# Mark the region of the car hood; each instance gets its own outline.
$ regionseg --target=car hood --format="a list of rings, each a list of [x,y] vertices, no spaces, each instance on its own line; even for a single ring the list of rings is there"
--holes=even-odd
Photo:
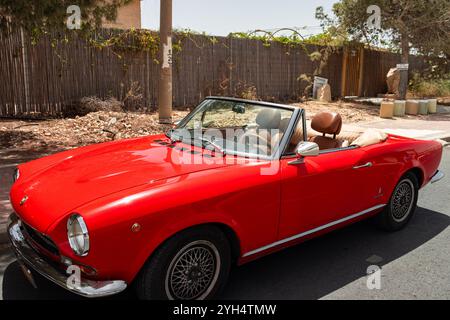
[[[207,151],[203,154],[201,149],[196,148],[197,154],[191,154],[192,147],[187,145],[179,144],[174,148],[169,147],[161,136],[156,136],[97,145],[65,152],[62,157],[54,156],[40,159],[21,166],[21,176],[11,189],[11,201],[14,208],[23,220],[41,232],[45,232],[52,223],[84,204],[110,194],[141,185],[148,184],[149,186],[156,181],[199,171],[209,170],[227,165],[223,158],[213,156]],[[39,170],[26,170],[28,165],[32,168],[39,168]],[[205,161],[206,154],[209,158]],[[25,202],[21,201],[26,198]]]

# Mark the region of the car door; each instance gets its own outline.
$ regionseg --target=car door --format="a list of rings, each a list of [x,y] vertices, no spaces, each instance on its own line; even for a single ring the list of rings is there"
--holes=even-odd
[[[367,207],[371,207],[389,203],[388,202],[391,194],[398,181],[398,176],[405,159],[414,155],[411,153],[406,153],[398,152],[398,150],[392,151],[386,150],[386,146],[382,144],[377,144],[361,148],[364,150],[364,157],[360,162],[369,166],[359,169],[359,178],[364,181],[362,188],[363,194],[363,200]]]
[[[281,165],[280,181],[281,187],[281,204],[279,230],[279,239],[284,239],[325,225],[361,211],[368,208],[364,201],[364,180],[360,177],[360,172],[370,168],[364,163],[365,159],[364,151],[356,147],[351,147],[332,152],[324,152],[315,157],[306,157],[299,163],[292,163],[297,157],[289,157],[280,159]]]

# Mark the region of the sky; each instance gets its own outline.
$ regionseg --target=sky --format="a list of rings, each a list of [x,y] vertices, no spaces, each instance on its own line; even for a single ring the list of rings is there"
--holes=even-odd
[[[221,0],[173,0],[173,27],[179,29],[189,29],[200,32],[205,32],[210,35],[225,36],[232,32],[245,32],[260,29],[271,31],[281,28],[300,28],[306,26],[310,27],[300,32],[304,36],[321,33],[320,22],[315,19],[315,8],[322,5],[326,12],[330,12],[333,4],[337,0]],[[159,8],[160,0],[141,0],[142,28],[159,30]]]

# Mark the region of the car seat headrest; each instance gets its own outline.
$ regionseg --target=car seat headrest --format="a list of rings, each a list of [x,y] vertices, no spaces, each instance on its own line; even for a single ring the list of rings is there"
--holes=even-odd
[[[337,113],[326,112],[317,113],[313,118],[311,122],[311,128],[321,133],[326,134],[338,135],[340,133],[342,126],[342,117]]]
[[[278,110],[266,108],[263,108],[258,114],[256,118],[256,122],[262,130],[263,129],[278,129],[280,125],[281,117],[281,112]]]

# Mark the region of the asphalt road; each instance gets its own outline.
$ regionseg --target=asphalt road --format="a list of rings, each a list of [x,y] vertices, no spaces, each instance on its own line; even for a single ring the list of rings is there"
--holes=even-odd
[[[386,233],[377,229],[368,221],[359,223],[234,269],[228,285],[221,298],[226,299],[450,299],[450,201],[450,148],[446,147],[440,169],[446,173],[446,179],[421,189],[417,210],[413,219],[404,230],[394,233]],[[9,249],[0,247],[0,283],[3,275],[2,299],[81,299],[36,275],[38,289],[34,289],[25,279],[16,262],[12,262],[12,256]],[[381,289],[367,289],[367,269],[371,264],[381,267]],[[133,292],[129,290],[113,299],[135,299]],[[0,177],[5,175],[5,169],[0,168]]]

